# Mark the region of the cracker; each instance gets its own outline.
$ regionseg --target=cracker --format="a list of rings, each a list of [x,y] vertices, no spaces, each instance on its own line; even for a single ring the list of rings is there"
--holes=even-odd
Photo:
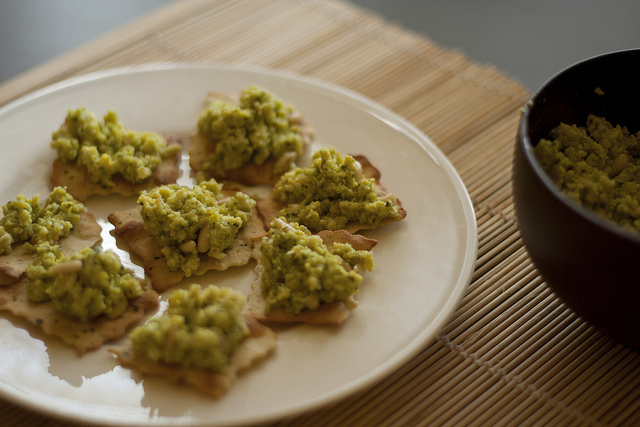
[[[155,290],[161,292],[180,282],[186,276],[182,270],[170,271],[167,265],[166,259],[155,237],[145,230],[140,206],[125,211],[115,212],[109,215],[108,219],[114,226],[114,233],[116,237],[123,240],[128,246],[129,252],[139,259]],[[226,251],[226,256],[221,259],[211,258],[204,254],[200,254],[200,265],[195,275],[201,275],[210,270],[222,271],[234,266],[246,265],[253,257],[254,239],[265,234],[264,226],[258,215],[255,207],[253,214],[249,222],[242,227],[236,236],[233,247]]]
[[[245,317],[250,333],[237,347],[230,359],[228,371],[224,374],[204,369],[193,367],[184,367],[179,365],[153,361],[147,357],[134,353],[130,339],[124,345],[108,350],[116,355],[119,361],[123,366],[137,370],[147,375],[162,376],[176,382],[189,384],[216,400],[226,393],[236,381],[240,373],[248,369],[258,361],[268,356],[275,348],[277,341],[277,337],[274,331],[250,317]]]
[[[26,278],[14,284],[0,287],[0,310],[10,312],[17,316],[24,318],[47,334],[59,337],[65,342],[75,348],[80,356],[89,351],[97,349],[107,342],[120,338],[126,334],[129,327],[139,322],[147,312],[158,307],[159,295],[151,289],[146,289],[142,295],[131,299],[125,311],[118,317],[111,319],[104,316],[99,316],[87,322],[81,322],[56,309],[52,302],[36,303],[30,301],[27,293]]]
[[[207,175],[207,178],[214,178],[217,182],[230,181],[246,185],[274,185],[283,173],[290,169],[290,164],[280,164],[275,160],[270,158],[259,165],[251,161],[240,168],[228,171],[223,175],[210,171],[204,171]],[[215,152],[217,141],[208,139],[198,132],[191,137],[192,145],[189,151],[189,164],[194,174],[203,172],[203,164],[209,155]],[[212,92],[208,94],[206,105],[207,106],[217,99],[233,105],[238,105],[238,97],[230,94]],[[303,122],[301,126],[301,133],[305,147],[309,144],[313,138],[314,134],[313,128],[309,125]],[[292,159],[291,164],[296,160]]]
[[[347,319],[351,310],[357,306],[357,302],[352,296],[344,302],[325,303],[315,310],[307,310],[297,314],[288,312],[279,308],[271,308],[267,313],[266,308],[266,302],[261,289],[262,272],[264,268],[259,260],[255,270],[258,277],[252,284],[250,293],[247,297],[247,301],[244,312],[260,321],[283,323],[302,323],[336,325]],[[330,231],[326,230],[316,234],[322,238],[325,245],[331,250],[334,243],[349,243],[356,250],[372,250],[376,245],[378,241],[359,235],[354,235],[345,230]]]
[[[143,190],[149,190],[161,185],[175,183],[179,176],[181,155],[178,151],[175,156],[164,159],[154,171],[150,178],[140,183],[134,184],[128,181],[118,173],[112,178],[116,186],[108,187],[101,184],[92,182],[86,167],[73,163],[67,163],[58,158],[54,160],[50,180],[53,186],[65,186],[70,194],[77,200],[82,202],[94,195],[100,195],[119,194],[125,196],[135,196]],[[180,138],[163,134],[169,145],[181,144]]]
[[[273,197],[273,191],[266,197],[257,201],[257,208],[264,222],[267,229],[273,220],[279,216],[279,213],[286,205]],[[361,164],[364,178],[374,178],[376,182],[377,192],[380,197],[390,194],[380,182],[381,173],[365,156],[359,155],[352,156]],[[394,222],[400,221],[406,217],[407,213],[400,200],[396,198],[394,203],[398,209],[398,216],[392,218],[388,218],[382,221],[378,227],[384,226]],[[373,229],[371,225],[352,222],[346,225],[345,229],[351,233],[355,233],[360,230]]]
[[[64,255],[71,255],[86,247],[91,247],[98,243],[102,240],[101,235],[101,228],[93,214],[85,210],[80,215],[79,221],[75,224],[69,235],[58,242]],[[33,259],[33,254],[27,251],[24,247],[24,242],[17,242],[12,245],[12,251],[8,254],[0,256],[0,285],[5,285],[14,283],[20,279],[26,272]]]

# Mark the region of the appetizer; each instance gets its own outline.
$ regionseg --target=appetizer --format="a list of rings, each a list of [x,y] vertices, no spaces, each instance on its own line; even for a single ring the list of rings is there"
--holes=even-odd
[[[122,337],[130,326],[140,321],[148,310],[157,307],[159,295],[146,287],[146,282],[135,277],[131,271],[123,268],[116,254],[110,251],[103,252],[95,248],[85,248],[70,256],[64,255],[60,246],[43,243],[36,247],[33,262],[27,269],[27,277],[14,284],[0,287],[0,309],[24,318],[48,334],[57,336],[77,349],[79,355],[98,348],[106,342]]]
[[[297,322],[323,324],[338,324],[345,320],[357,304],[354,295],[358,292],[362,279],[361,273],[374,267],[371,250],[377,244],[375,240],[351,234],[345,230],[331,231],[323,231],[314,236],[305,226],[294,223],[289,224],[282,218],[277,218],[272,222],[269,232],[261,240],[259,261],[256,270],[258,278],[253,284],[247,303],[247,313],[259,320],[288,323]]]
[[[133,330],[125,344],[109,350],[115,354],[122,365],[135,369],[145,374],[163,376],[177,382],[185,382],[214,398],[218,398],[227,392],[236,380],[240,372],[245,370],[258,360],[267,356],[276,346],[276,334],[269,328],[242,314],[245,299],[242,293],[228,288],[222,288],[212,285],[205,287],[191,285],[187,290],[175,290],[168,299],[168,306],[165,312]]]
[[[42,243],[59,244],[64,254],[72,254],[85,247],[90,247],[101,241],[101,229],[93,214],[85,210],[84,205],[75,199],[62,187],[55,187],[42,204],[38,193],[30,199],[23,194],[18,195],[16,199],[2,206],[3,216],[0,220],[0,285],[15,283],[24,275],[32,261],[34,251],[36,246]]]
[[[120,194],[126,196],[137,195],[141,190],[150,189],[163,184],[175,183],[179,175],[179,167],[181,144],[179,139],[150,132],[141,132],[125,129],[115,112],[109,111],[101,123],[94,113],[83,108],[69,111],[63,124],[52,136],[51,146],[57,153],[50,179],[53,186],[66,186],[68,190],[77,200],[84,201],[91,195]]]
[[[130,252],[140,260],[155,290],[160,292],[178,283],[185,277],[202,274],[210,270],[224,270],[232,266],[246,265],[253,257],[253,243],[255,238],[264,234],[264,226],[255,211],[255,201],[243,192],[223,189],[215,180],[201,182],[192,188],[174,184],[160,187],[141,194],[138,200],[139,207],[110,214],[108,219],[114,226],[114,235],[126,242]]]
[[[189,152],[191,170],[199,176],[199,180],[213,178],[219,181],[232,181],[247,185],[272,184],[276,182],[281,174],[289,170],[313,138],[313,130],[303,120],[301,113],[269,92],[255,85],[242,90],[238,100],[229,95],[210,93],[208,99],[208,107],[199,115],[197,132],[192,138],[193,145]]]
[[[276,184],[269,196],[258,201],[257,208],[267,225],[275,218],[282,216],[289,222],[297,222],[313,232],[344,229],[352,233],[359,230],[376,228],[406,218],[406,212],[393,193],[388,193],[379,181],[380,173],[364,156],[343,156],[333,148],[321,148],[313,155],[312,164],[306,168],[297,168],[284,174]]]

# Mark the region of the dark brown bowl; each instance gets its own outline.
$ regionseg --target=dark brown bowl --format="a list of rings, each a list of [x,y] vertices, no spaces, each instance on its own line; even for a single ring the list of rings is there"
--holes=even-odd
[[[529,254],[540,274],[561,300],[586,321],[606,334],[636,349],[640,349],[640,234],[625,230],[593,213],[568,197],[553,183],[536,159],[532,149],[541,138],[548,138],[549,131],[562,122],[584,126],[588,115],[593,114],[604,117],[611,123],[626,126],[633,134],[640,129],[640,48],[606,54],[582,61],[557,74],[532,96],[524,108],[519,125],[513,168],[513,185],[515,209],[520,232]],[[600,88],[605,94],[596,95],[595,88]]]

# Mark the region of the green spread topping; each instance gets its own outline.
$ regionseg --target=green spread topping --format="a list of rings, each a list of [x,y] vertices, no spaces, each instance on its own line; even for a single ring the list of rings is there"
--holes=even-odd
[[[259,165],[265,162],[270,157],[277,160],[289,153],[301,154],[304,146],[300,125],[300,117],[293,107],[285,103],[270,93],[253,85],[241,92],[240,106],[233,106],[219,100],[215,101],[199,115],[198,130],[205,138],[216,141],[215,151],[204,162],[203,169],[224,176],[227,171],[240,168],[251,161]]]
[[[175,155],[182,148],[178,145],[168,145],[165,139],[159,134],[150,132],[141,132],[125,129],[114,111],[109,111],[101,124],[94,113],[83,108],[69,111],[63,126],[52,135],[51,147],[56,149],[59,158],[68,163],[75,163],[86,168],[92,182],[109,187],[114,185],[113,176],[118,173],[128,181],[135,184],[149,179],[158,165],[165,159]]]
[[[307,168],[297,168],[284,174],[276,184],[273,192],[274,198],[288,205],[279,213],[290,222],[298,222],[315,232],[323,229],[332,230],[343,229],[349,223],[357,223],[377,227],[383,220],[398,216],[398,210],[390,198],[380,197],[377,192],[375,179],[362,178],[361,165],[351,156],[342,156],[333,148],[321,148],[313,156],[312,164]]]
[[[137,327],[130,334],[135,352],[152,360],[211,370],[222,373],[227,371],[230,357],[241,342],[250,332],[241,313],[245,303],[243,294],[229,288],[221,288],[211,285],[204,288],[197,285],[191,285],[187,290],[175,290],[168,299],[168,308],[162,315],[150,319],[145,325]]]
[[[175,184],[163,186],[142,193],[138,199],[141,209],[145,229],[155,237],[162,249],[162,253],[166,256],[169,269],[173,271],[181,268],[187,277],[196,272],[200,264],[199,254],[206,254],[210,257],[220,259],[225,256],[225,251],[233,246],[235,237],[241,228],[251,219],[256,202],[245,193],[239,192],[230,197],[225,197],[221,192],[222,185],[213,180],[202,182],[192,188]]]
[[[7,254],[11,252],[11,243],[26,242],[36,245],[46,242],[55,243],[60,239],[67,237],[74,225],[78,222],[80,215],[84,210],[84,205],[76,200],[62,187],[55,187],[41,207],[39,195],[29,198],[22,194],[18,195],[16,200],[9,202],[1,208],[4,215],[0,220],[0,254]]]
[[[640,182],[638,178],[640,171],[640,134],[631,134],[626,127],[614,126],[604,118],[590,115],[585,126],[560,124],[550,132],[550,138],[539,141],[535,148],[535,153],[541,164],[555,183],[570,197],[587,208],[627,229],[640,231]]]
[[[350,244],[335,243],[330,251],[324,243],[322,238],[313,234],[305,227],[296,223],[287,224],[282,217],[273,221],[269,234],[263,238],[261,249],[261,262],[264,267],[261,286],[267,302],[267,311],[275,307],[297,314],[305,310],[316,310],[322,303],[343,302],[358,292],[362,277],[353,267],[362,266],[371,272],[374,266],[371,251],[355,251]]]
[[[33,263],[27,268],[27,290],[29,299],[34,302],[44,302],[51,301],[56,309],[61,310],[77,320],[84,322],[101,315],[111,318],[117,317],[125,311],[130,299],[140,295],[143,291],[141,284],[131,271],[123,268],[116,254],[110,251],[103,252],[90,248],[86,248],[69,257],[63,255],[60,247],[43,244],[36,248]]]

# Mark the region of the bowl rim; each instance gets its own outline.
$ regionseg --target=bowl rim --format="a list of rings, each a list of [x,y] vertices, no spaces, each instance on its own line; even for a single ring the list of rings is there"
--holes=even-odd
[[[543,184],[563,205],[590,223],[604,231],[610,233],[630,242],[640,245],[640,232],[636,232],[626,229],[607,219],[597,214],[568,196],[556,185],[548,174],[543,168],[535,155],[533,142],[529,136],[529,120],[532,110],[535,106],[536,101],[543,91],[559,77],[591,62],[598,61],[610,56],[633,54],[640,55],[640,47],[609,52],[593,56],[579,61],[563,69],[551,77],[532,94],[523,107],[518,127],[518,143],[521,147],[526,161]]]

